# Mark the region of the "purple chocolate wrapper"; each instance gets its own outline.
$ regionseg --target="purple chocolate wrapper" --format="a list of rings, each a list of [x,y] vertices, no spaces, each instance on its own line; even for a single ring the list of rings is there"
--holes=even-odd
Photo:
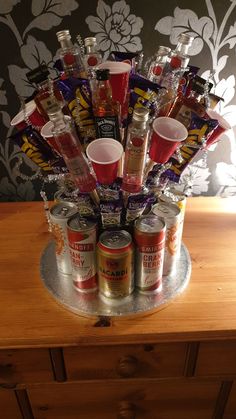
[[[64,80],[59,80],[55,82],[57,86],[61,92],[68,105],[68,107],[75,122],[78,132],[80,140],[82,145],[86,145],[90,142],[96,137],[95,132],[94,119],[92,105],[92,97],[89,82],[87,79],[78,78],[70,77]]]
[[[152,193],[148,193],[150,194],[142,194],[132,195],[128,197],[128,200],[126,210],[126,222],[129,223],[133,222],[136,218],[140,217],[146,209],[149,206],[153,205],[157,200],[154,194]]]
[[[30,126],[18,132],[10,137],[21,149],[29,158],[45,172],[50,173],[53,171],[52,167],[65,167],[64,160],[56,155],[48,144],[41,136],[38,132]]]
[[[219,124],[217,120],[211,119],[205,119],[200,117],[193,112],[192,113],[190,126],[188,130],[188,136],[185,141],[185,142],[180,148],[180,153],[183,160],[180,164],[173,156],[169,159],[168,163],[171,163],[171,167],[166,171],[165,171],[163,175],[172,181],[178,183],[181,175],[184,170],[196,155],[200,151],[203,146],[203,141],[212,130]]]
[[[161,86],[139,75],[135,74],[131,74],[129,82],[130,90],[130,95],[128,113],[128,118],[127,123],[129,124],[132,120],[133,110],[138,107],[147,107],[150,111],[150,116],[152,116],[156,113],[157,109],[157,105],[158,95],[160,89],[164,89]]]
[[[101,200],[99,206],[101,215],[101,219],[103,227],[110,226],[120,226],[121,224],[122,218],[123,202],[120,198],[116,200],[112,200],[106,201]]]

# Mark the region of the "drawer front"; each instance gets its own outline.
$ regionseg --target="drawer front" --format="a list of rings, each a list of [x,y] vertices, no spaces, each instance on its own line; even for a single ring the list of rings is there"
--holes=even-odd
[[[235,419],[236,417],[236,383],[234,382],[226,405],[223,417],[223,419]]]
[[[212,376],[227,377],[236,375],[236,341],[217,341],[215,342],[204,342],[200,344],[199,349],[196,366],[195,373],[196,376]]]
[[[187,349],[188,344],[182,343],[172,343],[174,344],[142,345],[136,345],[84,347],[64,348],[64,357],[67,375],[68,380],[91,379],[143,377],[170,377],[183,376]]]
[[[57,419],[62,418],[73,419],[77,418],[82,419],[171,419],[212,419],[217,397],[220,387],[220,383],[198,381],[194,380],[162,380],[158,382],[157,380],[128,380],[109,380],[105,382],[98,381],[94,382],[54,384],[43,386],[42,388],[36,387],[28,389],[28,394],[33,413],[35,419]]]
[[[9,390],[0,390],[0,407],[1,417],[5,419],[22,419],[22,417],[18,404],[16,397],[14,392]]]
[[[0,385],[8,387],[12,386],[13,387],[18,384],[26,383],[43,382],[53,381],[53,376],[49,352],[47,349],[17,349],[15,350],[0,350]]]

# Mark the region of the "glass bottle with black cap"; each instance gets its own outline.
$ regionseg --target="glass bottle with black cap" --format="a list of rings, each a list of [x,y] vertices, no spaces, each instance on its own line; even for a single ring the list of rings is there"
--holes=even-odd
[[[196,75],[192,82],[191,92],[187,98],[181,95],[177,97],[172,106],[168,115],[170,117],[176,119],[182,123],[188,128],[191,121],[191,113],[192,111],[201,117],[204,117],[206,112],[207,104],[204,104],[204,97],[212,88],[213,84],[208,82],[204,79]]]
[[[59,105],[62,108],[66,107],[64,99],[59,89],[55,85],[53,81],[49,76],[49,72],[47,66],[43,64],[26,74],[28,79],[31,83],[35,83],[36,85],[37,92],[34,98],[34,100],[41,114],[48,120],[48,113],[55,105]],[[64,113],[70,113],[63,108],[66,112]]]
[[[95,88],[93,92],[93,109],[95,121],[96,134],[97,138],[112,138],[120,141],[120,107],[119,103],[112,98],[112,91],[110,81],[109,82],[110,74],[109,69],[101,69],[96,71],[96,84]]]

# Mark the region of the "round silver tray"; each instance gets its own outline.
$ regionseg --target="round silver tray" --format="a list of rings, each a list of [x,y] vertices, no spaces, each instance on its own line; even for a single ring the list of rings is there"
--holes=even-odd
[[[45,286],[55,299],[69,310],[76,314],[88,317],[117,317],[135,315],[148,313],[162,309],[168,304],[185,289],[189,281],[191,273],[191,262],[188,250],[182,242],[180,256],[177,263],[176,275],[171,276],[163,276],[163,282],[162,289],[159,293],[151,295],[143,295],[135,291],[129,297],[116,301],[102,297],[98,292],[85,294],[79,292],[74,289],[71,276],[60,273],[57,269],[55,254],[55,249],[54,242],[50,242],[42,253],[40,264],[40,272],[42,280]]]

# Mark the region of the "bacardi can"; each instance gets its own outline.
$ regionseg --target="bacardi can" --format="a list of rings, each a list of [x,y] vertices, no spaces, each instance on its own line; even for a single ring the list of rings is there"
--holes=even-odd
[[[85,293],[96,291],[97,287],[96,260],[96,243],[97,225],[95,222],[84,219],[79,216],[79,214],[76,214],[70,218],[67,223],[67,229],[70,254],[71,255],[73,284],[76,290]]]
[[[134,288],[134,255],[131,235],[126,230],[122,230],[118,231],[106,231],[102,233],[99,239],[97,251],[98,280],[100,293],[106,297],[113,299],[117,299],[129,296],[132,292]]]
[[[57,265],[58,271],[59,271],[65,274],[72,274],[72,267],[69,249],[68,243],[67,230],[67,222],[69,218],[77,212],[77,207],[75,204],[66,202],[53,205],[50,210],[50,218],[52,233],[55,239],[56,249],[55,249]]]
[[[166,231],[165,250],[163,271],[163,275],[170,275],[175,272],[180,251],[181,242],[180,237],[181,218],[181,214],[180,210],[176,204],[164,202],[160,202],[152,207],[152,213],[157,216],[161,217],[165,220],[166,226]]]
[[[136,285],[139,291],[144,294],[150,294],[159,292],[162,288],[162,278],[164,257],[165,235],[166,228],[164,220],[152,214],[148,214],[141,217],[136,220],[135,223],[134,237],[136,246]]]

